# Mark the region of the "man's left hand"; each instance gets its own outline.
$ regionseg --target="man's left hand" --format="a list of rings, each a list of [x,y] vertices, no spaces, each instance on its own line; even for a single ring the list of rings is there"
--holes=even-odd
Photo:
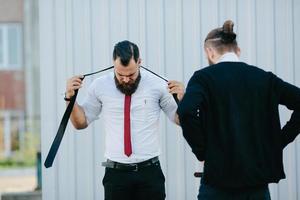
[[[173,80],[169,80],[171,81],[168,81],[168,88],[170,93],[173,94],[177,94],[177,97],[179,101],[181,101],[184,95],[185,90],[184,85],[184,84],[178,81]]]

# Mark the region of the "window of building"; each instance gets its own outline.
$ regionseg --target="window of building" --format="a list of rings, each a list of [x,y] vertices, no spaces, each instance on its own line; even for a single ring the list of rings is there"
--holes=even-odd
[[[0,66],[1,64],[2,62],[3,64],[3,31],[0,27]]]
[[[8,23],[6,24],[0,24],[0,69],[4,69],[13,70],[22,68],[22,51],[23,53],[22,44],[22,25],[19,23]]]

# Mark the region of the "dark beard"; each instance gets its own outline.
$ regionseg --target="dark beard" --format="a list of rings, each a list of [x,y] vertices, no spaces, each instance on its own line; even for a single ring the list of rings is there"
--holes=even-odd
[[[120,83],[115,74],[114,76],[115,84],[116,84],[116,88],[121,92],[126,95],[131,95],[137,90],[139,83],[141,79],[141,76],[140,71],[138,75],[138,76],[134,82],[132,83]]]

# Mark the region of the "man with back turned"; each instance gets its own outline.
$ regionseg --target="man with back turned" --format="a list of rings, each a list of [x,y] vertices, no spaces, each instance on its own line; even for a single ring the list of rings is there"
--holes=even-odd
[[[210,66],[195,72],[189,82],[184,96],[177,111],[184,136],[191,147],[193,152],[200,161],[204,161],[204,171],[199,192],[198,199],[205,200],[232,200],[236,199],[241,200],[246,199],[269,200],[270,196],[268,188],[268,183],[276,183],[285,177],[282,156],[283,149],[296,138],[300,130],[300,89],[282,80],[272,73],[239,61],[240,50],[237,44],[236,35],[233,31],[233,21],[227,20],[222,27],[212,30],[205,39],[204,48]],[[278,105],[284,105],[293,112],[289,121],[281,128],[278,109]]]

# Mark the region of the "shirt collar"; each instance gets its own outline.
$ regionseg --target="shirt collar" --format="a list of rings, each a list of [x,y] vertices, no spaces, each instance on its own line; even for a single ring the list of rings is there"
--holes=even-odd
[[[230,52],[223,54],[220,58],[217,63],[224,62],[238,62],[240,61],[238,57],[235,53],[231,52]]]

